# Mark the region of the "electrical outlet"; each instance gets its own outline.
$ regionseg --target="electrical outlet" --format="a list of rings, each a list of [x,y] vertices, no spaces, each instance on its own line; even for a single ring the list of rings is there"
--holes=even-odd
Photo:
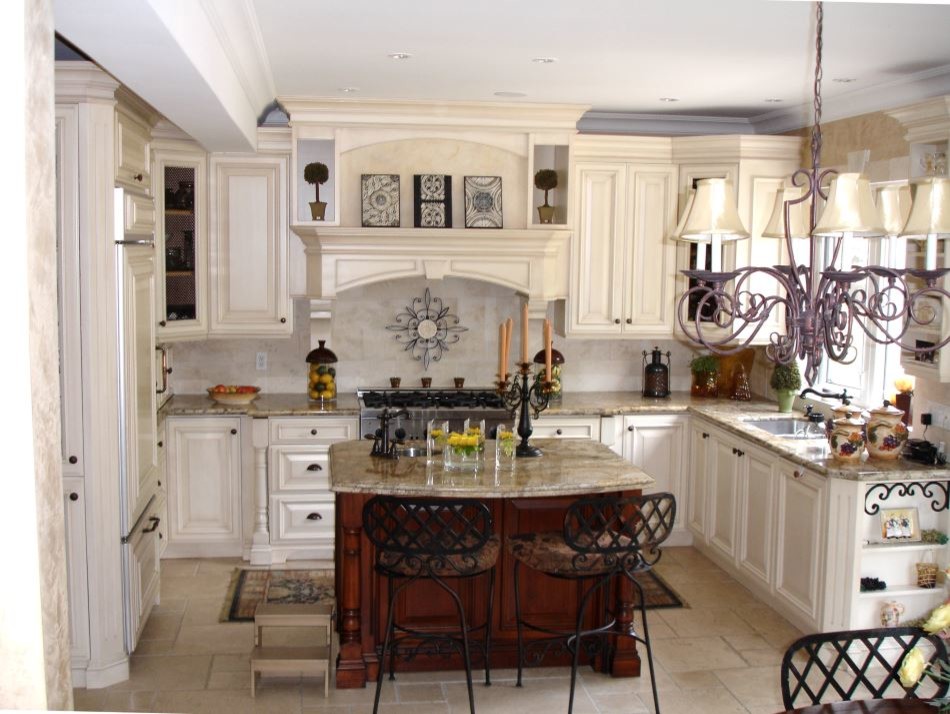
[[[259,371],[265,371],[267,368],[267,352],[258,352],[256,355],[256,369]]]

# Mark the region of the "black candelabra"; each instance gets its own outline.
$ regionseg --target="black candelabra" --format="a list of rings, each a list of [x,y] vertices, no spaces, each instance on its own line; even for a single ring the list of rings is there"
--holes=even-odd
[[[532,432],[530,411],[533,411],[536,419],[548,406],[552,390],[551,382],[540,379],[535,380],[533,385],[529,385],[531,363],[519,363],[519,374],[513,375],[510,387],[506,378],[498,382],[498,390],[511,414],[519,413],[517,433],[522,439],[515,452],[517,457],[535,457],[543,455],[537,447],[530,446],[528,442]]]

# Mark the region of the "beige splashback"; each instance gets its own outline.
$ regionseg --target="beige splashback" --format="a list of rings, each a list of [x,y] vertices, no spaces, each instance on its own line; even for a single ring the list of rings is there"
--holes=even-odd
[[[488,283],[457,278],[435,281],[413,278],[378,283],[344,292],[335,302],[327,345],[339,358],[337,379],[340,392],[354,391],[359,386],[387,384],[390,376],[401,376],[403,386],[417,386],[423,376],[432,377],[434,387],[449,387],[456,376],[466,377],[466,386],[485,386],[493,380],[497,367],[497,325],[509,316],[518,322],[522,298],[512,290]],[[173,345],[174,369],[171,378],[175,393],[199,393],[216,382],[257,384],[270,393],[302,391],[307,380],[307,366],[304,360],[310,345],[309,302],[301,299],[295,305],[294,334],[287,340],[211,340]],[[555,336],[554,346],[565,355],[564,381],[567,391],[634,390],[642,388],[642,352],[656,346],[672,352],[671,389],[689,389],[690,380],[688,366],[694,351],[676,341],[567,339]],[[409,355],[386,328],[413,298],[423,296],[426,286],[461,318],[461,325],[468,328],[438,362],[432,362],[427,370]],[[531,359],[541,347],[540,321],[533,321],[528,350]],[[256,352],[267,352],[267,371],[255,370]],[[512,353],[520,355],[519,330],[516,326]]]

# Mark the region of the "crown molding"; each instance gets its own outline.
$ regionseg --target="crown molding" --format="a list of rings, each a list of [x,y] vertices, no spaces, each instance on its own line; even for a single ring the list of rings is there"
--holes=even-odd
[[[582,116],[577,125],[579,132],[590,134],[626,134],[671,136],[682,135],[737,134],[752,133],[753,129],[748,119],[729,117],[694,116],[687,115],[630,113],[615,111],[589,111]]]
[[[566,104],[544,104],[497,102],[404,100],[367,100],[279,96],[278,101],[289,115],[291,125],[302,124],[360,127],[393,127],[471,129],[498,131],[532,132],[539,131],[565,131],[576,132],[577,122],[589,106]]]
[[[116,104],[115,93],[121,84],[110,75],[92,62],[84,61],[69,61],[55,61],[55,101],[59,103],[80,102],[98,102]]]
[[[915,143],[935,141],[947,141],[950,136],[950,94],[924,102],[886,112],[890,116],[900,122],[906,131],[905,139],[910,143]]]
[[[672,138],[655,136],[599,135],[581,134],[574,138],[572,145],[574,158],[588,160],[592,159],[655,162],[672,162]]]
[[[747,135],[738,135],[699,137],[673,137],[672,142],[673,161],[677,163],[710,163],[743,160],[784,160],[799,161],[803,138],[792,136]]]

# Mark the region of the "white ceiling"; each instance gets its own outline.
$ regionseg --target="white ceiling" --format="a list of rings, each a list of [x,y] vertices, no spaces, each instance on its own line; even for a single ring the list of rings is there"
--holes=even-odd
[[[750,0],[256,0],[53,0],[58,31],[197,138],[214,143],[213,131],[203,124],[193,103],[202,92],[214,92],[223,107],[237,106],[236,87],[243,86],[242,106],[229,112],[234,122],[246,122],[244,104],[260,112],[274,96],[352,97],[370,99],[500,100],[495,92],[522,92],[527,96],[508,101],[573,103],[590,106],[589,129],[660,131],[669,123],[668,133],[780,131],[810,124],[814,43],[814,6],[811,2]],[[950,93],[950,4],[825,2],[823,94],[826,120],[854,115]],[[179,41],[181,58],[193,62],[202,86],[190,93],[176,89],[168,70],[174,60],[136,49],[148,44],[150,26],[166,50],[170,40]],[[224,62],[233,70],[226,95],[218,90]],[[175,95],[189,98],[192,107],[175,106]],[[534,64],[534,57],[556,57],[555,64]],[[129,38],[115,19],[135,25]],[[410,60],[389,59],[392,52],[410,52]],[[218,40],[214,56],[208,49],[208,38]],[[350,95],[340,91],[346,86],[360,89]],[[850,84],[833,82],[835,78],[854,78]],[[208,26],[203,40],[197,26]]]

